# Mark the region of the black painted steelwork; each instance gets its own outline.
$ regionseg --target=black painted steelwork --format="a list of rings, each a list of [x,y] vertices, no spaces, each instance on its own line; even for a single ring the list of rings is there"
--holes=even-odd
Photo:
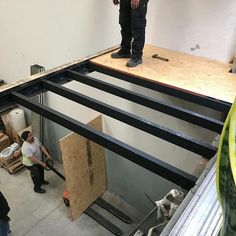
[[[210,145],[203,143],[183,134],[161,126],[150,121],[137,116],[122,110],[109,105],[87,96],[56,84],[48,81],[43,81],[44,88],[64,97],[100,112],[123,122],[146,132],[167,141],[186,149],[209,159],[216,154],[216,149]]]
[[[0,93],[0,110],[11,105],[18,104],[22,105],[31,110],[97,143],[131,161],[167,179],[188,190],[195,185],[197,178],[152,156],[122,142],[94,129],[50,108],[46,107],[31,100],[29,97],[48,90],[54,92],[93,109],[101,112],[151,134],[173,143],[210,159],[215,154],[216,149],[209,145],[202,143],[182,134],[160,126],[137,116],[111,106],[61,86],[61,84],[74,80],[131,101],[144,106],[202,127],[215,132],[220,133],[223,126],[223,122],[161,101],[149,97],[96,79],[86,75],[84,75],[92,71],[97,71],[114,77],[152,90],[157,91],[222,112],[226,115],[228,112],[231,104],[184,91],[159,83],[146,80],[117,71],[115,71],[91,63],[87,60],[71,66],[65,67],[58,71],[43,76]]]
[[[143,79],[138,78],[140,77],[135,77],[134,75],[130,76],[129,74],[123,73],[119,71],[112,70],[104,66],[100,66],[96,64],[90,62],[89,67],[91,71],[96,71],[113,77],[119,79],[138,85],[149,89],[170,95],[174,97],[178,98],[197,104],[219,111],[228,113],[231,106],[229,103],[218,100],[197,94],[194,94],[187,91],[176,88],[174,88],[169,85],[163,84],[158,82],[154,82],[149,80]]]
[[[219,133],[221,133],[223,126],[223,122],[203,115],[196,112],[190,111],[186,109],[166,103],[135,92],[107,83],[75,71],[68,70],[66,74],[68,77],[79,82],[93,87],[112,94],[126,99],[154,110],[159,111],[171,116],[178,118],[207,129]]]
[[[12,92],[11,97],[15,102],[56,123],[63,126],[104,147],[139,165],[159,175],[168,180],[169,180],[186,189],[189,190],[193,187],[197,179],[196,177],[189,174],[158,159],[133,147],[126,144],[114,138],[92,128],[61,113],[43,105],[38,103],[27,97],[17,92]]]

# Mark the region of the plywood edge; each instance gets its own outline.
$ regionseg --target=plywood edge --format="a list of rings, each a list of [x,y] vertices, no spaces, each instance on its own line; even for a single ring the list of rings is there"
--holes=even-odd
[[[72,155],[70,160],[67,158],[63,164],[65,176],[67,180],[65,183],[65,186],[71,197],[70,201],[70,206],[68,209],[68,214],[70,219],[73,220],[77,219],[87,208],[90,205],[99,197],[103,195],[107,188],[106,174],[105,151],[103,147],[99,145],[92,141],[90,141],[92,156],[94,156],[94,153],[101,153],[96,157],[100,156],[102,159],[94,161],[93,165],[87,168],[83,168],[84,160],[79,164],[82,168],[78,167],[74,160],[75,155]],[[65,157],[71,154],[76,151],[76,153],[83,152],[84,145],[80,146],[76,145],[74,150],[72,149],[68,152],[69,151],[63,152],[68,149],[68,145],[74,142],[78,142],[75,140],[81,140],[83,144],[87,139],[78,134],[71,132],[59,141],[59,145],[61,154],[64,152]],[[102,115],[100,114],[91,119],[87,124],[90,127],[94,127],[97,131],[102,131]],[[98,185],[92,189],[87,184],[86,186],[87,181],[85,177],[90,171],[93,172],[94,178]],[[91,190],[90,194],[85,199],[86,192]],[[73,169],[67,169],[70,165]],[[85,191],[79,192],[81,191],[77,189],[82,189]],[[81,178],[85,178],[81,183]],[[75,170],[76,167],[76,172],[72,172]],[[71,190],[74,188],[76,191]],[[98,173],[103,173],[102,175]],[[63,163],[64,161],[62,157]],[[98,170],[94,172],[94,170]],[[77,202],[80,201],[80,203]]]
[[[11,82],[13,83],[8,83],[0,87],[0,92],[5,92],[9,90],[24,84],[30,81],[36,80],[40,78],[59,71],[71,66],[75,65],[84,61],[89,60],[96,57],[100,56],[114,50],[118,48],[120,46],[114,46],[98,52],[92,55],[87,56],[80,59],[75,60],[65,64],[47,70],[43,72],[39,73],[36,74],[17,81]]]
[[[201,97],[206,97],[226,102],[232,103],[235,97],[236,81],[236,75],[231,73],[230,72],[230,65],[217,60],[211,59],[205,57],[189,54],[185,52],[180,52],[149,45],[145,45],[143,57],[143,64],[134,68],[128,68],[126,65],[127,59],[112,59],[110,52],[90,60],[91,63],[100,67],[107,68],[112,71],[121,73],[139,79],[171,88]],[[151,57],[155,54],[159,54],[158,55],[169,59],[168,63]]]
[[[102,120],[102,116],[100,112],[99,114],[95,116],[90,118],[86,123],[90,123],[91,122],[99,117],[101,117]],[[67,135],[62,138],[58,140],[58,144],[59,143],[65,139],[73,133],[76,133],[72,131],[73,132],[68,133]]]

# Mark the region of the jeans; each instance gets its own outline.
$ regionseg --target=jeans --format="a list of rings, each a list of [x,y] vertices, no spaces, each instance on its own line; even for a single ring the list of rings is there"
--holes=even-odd
[[[0,220],[0,236],[7,236],[10,229],[9,226],[9,221],[6,221]]]

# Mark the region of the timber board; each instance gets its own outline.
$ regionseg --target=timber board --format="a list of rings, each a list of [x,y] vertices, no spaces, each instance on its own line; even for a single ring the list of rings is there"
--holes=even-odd
[[[75,133],[71,133],[59,141],[62,156],[66,182],[66,188],[69,193],[70,208],[69,209],[69,216],[73,221],[77,218],[99,197],[106,191],[106,182],[105,161],[105,157],[104,148],[97,144]],[[89,126],[94,128],[102,132],[102,122],[101,115],[100,115],[88,123]]]
[[[134,68],[127,68],[125,65],[128,59],[111,59],[111,52],[95,57],[89,61],[93,64],[108,68],[114,71],[118,71],[129,75],[134,76],[138,79],[148,80],[153,82],[162,84],[177,90],[182,90],[201,96],[210,97],[219,100],[231,103],[233,102],[236,94],[236,74],[229,73],[231,68],[230,65],[218,61],[196,56],[191,55],[184,53],[149,45],[146,45],[144,49],[143,62],[144,63]],[[169,59],[169,61],[167,62],[157,59],[151,57],[155,54]]]

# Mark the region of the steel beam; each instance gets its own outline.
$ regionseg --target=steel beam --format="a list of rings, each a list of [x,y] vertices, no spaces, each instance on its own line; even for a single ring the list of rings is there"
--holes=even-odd
[[[165,127],[159,125],[150,121],[127,112],[109,105],[67,88],[61,86],[49,81],[43,81],[44,88],[50,90],[50,91],[76,102],[93,109],[107,115],[126,123],[130,125],[146,132],[169,142],[179,146],[183,148],[210,159],[216,154],[216,149],[210,145],[204,143],[194,139],[179,132],[174,131]]]
[[[171,96],[175,97],[206,107],[219,111],[228,113],[230,109],[231,104],[218,100],[197,94],[193,94],[193,93],[166,85],[148,80],[143,79],[120,72],[121,71],[112,70],[104,66],[101,66],[90,62],[89,67],[91,71],[96,71],[113,77],[119,79],[138,85],[152,90],[167,94]]]
[[[194,185],[197,179],[196,177],[189,174],[154,157],[122,142],[84,124],[61,113],[43,105],[38,103],[27,97],[17,92],[12,92],[11,96],[12,100],[25,107],[60,125],[69,129],[98,144],[114,152],[131,161],[176,184],[188,190],[190,190]]]
[[[223,122],[203,115],[199,113],[195,112],[173,105],[160,101],[138,93],[107,83],[83,74],[79,72],[68,70],[66,76],[81,83],[88,85],[101,90],[123,98],[152,109],[166,114],[180,119],[191,123],[207,129],[219,133],[221,133],[223,126]]]

